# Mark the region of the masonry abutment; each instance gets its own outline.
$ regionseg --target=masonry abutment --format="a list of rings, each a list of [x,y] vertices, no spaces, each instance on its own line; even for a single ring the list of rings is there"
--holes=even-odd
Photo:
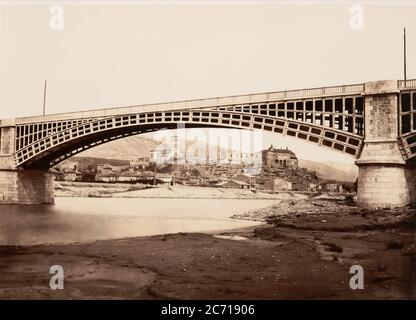
[[[46,171],[24,170],[20,170],[16,167],[13,154],[15,149],[15,126],[13,120],[2,120],[0,128],[0,204],[54,204],[54,175]]]
[[[401,207],[415,203],[415,167],[405,162],[401,154],[398,143],[399,128],[398,123],[398,111],[399,106],[397,81],[379,81],[365,83],[365,137],[363,149],[359,158],[355,161],[359,168],[357,199],[358,207],[369,209]]]

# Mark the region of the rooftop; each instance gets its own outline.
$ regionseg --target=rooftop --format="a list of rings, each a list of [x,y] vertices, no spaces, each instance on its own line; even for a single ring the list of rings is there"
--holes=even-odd
[[[263,152],[270,151],[277,153],[286,153],[291,155],[296,156],[294,152],[288,149],[288,147],[284,148],[274,148],[274,146],[272,145],[267,149],[263,150]]]

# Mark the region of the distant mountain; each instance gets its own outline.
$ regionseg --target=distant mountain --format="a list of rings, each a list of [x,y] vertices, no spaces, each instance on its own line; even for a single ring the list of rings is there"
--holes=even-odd
[[[132,136],[110,142],[104,144],[90,149],[81,153],[76,157],[85,157],[107,159],[132,160],[136,158],[150,156],[150,151],[155,149],[159,143],[151,139],[139,136]]]
[[[353,164],[344,163],[340,162],[320,162],[302,159],[299,159],[298,162],[300,167],[308,169],[317,172],[318,176],[325,179],[331,179],[339,181],[354,182],[358,176],[358,167]]]
[[[161,142],[148,138],[140,136],[133,136],[111,142],[92,148],[81,153],[76,156],[78,158],[94,158],[107,159],[132,160],[141,157],[149,157],[152,150],[156,149]],[[199,152],[203,152],[198,145],[196,140],[189,140],[185,142],[185,149],[188,153],[190,147],[194,147],[197,153],[196,155],[192,152],[192,156],[196,156]],[[166,143],[168,148],[170,143],[175,143],[167,139]],[[204,156],[208,156],[208,144],[206,148]],[[228,154],[222,148],[223,155]],[[160,149],[164,151],[164,148]]]
[[[90,166],[96,169],[98,165],[108,164],[114,166],[120,166],[129,165],[129,161],[127,160],[111,159],[107,158],[89,157],[81,157],[75,156],[65,161],[72,162],[78,162],[77,166],[79,170],[86,170]]]

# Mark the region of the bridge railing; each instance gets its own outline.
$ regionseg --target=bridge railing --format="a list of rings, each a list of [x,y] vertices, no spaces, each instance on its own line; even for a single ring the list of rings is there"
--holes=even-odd
[[[202,101],[201,105],[209,106],[216,105],[238,104],[245,103],[266,101],[283,99],[304,98],[343,94],[358,94],[364,91],[364,84],[355,84],[351,85],[345,85],[326,87],[292,90],[280,91],[246,95],[240,95],[216,98],[198,100]],[[192,100],[187,102],[187,106],[189,102],[196,101]]]
[[[245,95],[239,95],[201,99],[185,100],[173,102],[157,103],[105,109],[77,112],[28,117],[17,118],[17,123],[23,124],[26,123],[43,122],[65,120],[74,118],[78,119],[82,118],[101,117],[109,116],[117,114],[126,114],[138,112],[174,110],[196,108],[205,108],[221,106],[231,106],[233,105],[266,102],[277,100],[298,99],[337,95],[358,94],[364,91],[364,84],[354,84],[350,85],[345,85],[326,87],[311,88],[305,89],[270,92]]]
[[[161,104],[168,109],[190,108],[234,105],[248,103],[256,103],[264,101],[264,102],[276,100],[292,99],[335,95],[350,94],[358,94],[364,91],[364,84],[354,84],[352,85],[344,85],[328,87],[323,87],[307,89],[293,90],[282,91],[262,93],[246,95],[240,95],[203,99],[187,100]]]
[[[398,83],[398,87],[399,89],[412,88],[416,88],[416,79],[411,79],[413,80],[399,80]]]

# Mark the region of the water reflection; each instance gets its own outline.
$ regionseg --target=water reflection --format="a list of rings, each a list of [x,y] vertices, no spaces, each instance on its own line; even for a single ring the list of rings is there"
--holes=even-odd
[[[0,205],[0,244],[14,244],[23,245],[45,243],[68,242],[80,242],[105,239],[130,237],[182,232],[191,232],[216,231],[256,225],[255,222],[237,220],[228,218],[234,214],[275,204],[274,200],[203,199],[179,199],[99,198],[56,198],[56,205],[27,206],[23,205]]]

